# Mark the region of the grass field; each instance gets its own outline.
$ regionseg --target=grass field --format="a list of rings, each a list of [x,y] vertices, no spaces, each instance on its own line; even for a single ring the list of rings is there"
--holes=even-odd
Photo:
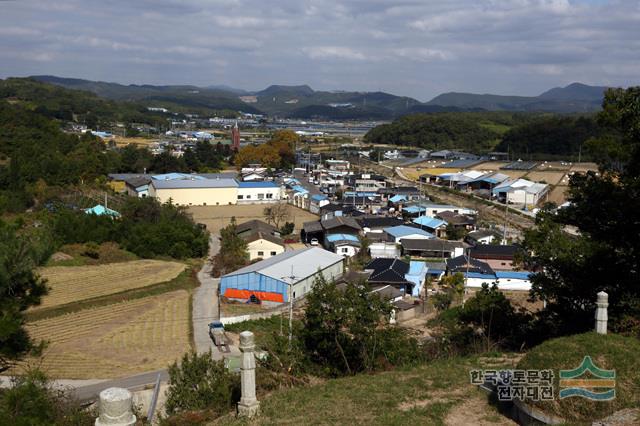
[[[396,370],[374,375],[362,374],[352,377],[330,380],[314,386],[298,387],[273,393],[261,398],[261,415],[253,423],[230,416],[219,419],[215,424],[225,424],[296,425],[300,424],[329,425],[339,424],[362,425],[515,425],[516,423],[503,416],[489,402],[486,394],[469,384],[469,370],[481,367],[479,360],[455,358],[450,360],[437,361],[424,366]]]
[[[232,217],[236,218],[237,223],[241,223],[255,219],[264,220],[263,211],[267,204],[257,204],[253,205],[238,205],[216,206],[191,206],[188,210],[192,215],[196,222],[205,224],[210,232],[218,234],[220,229],[228,225]],[[287,220],[295,223],[295,232],[299,231],[302,227],[303,222],[317,220],[318,216],[288,204],[288,209],[291,217]]]
[[[30,363],[41,362],[40,366],[52,377],[69,379],[108,378],[164,368],[190,349],[189,322],[189,293],[184,289],[159,295],[90,309],[27,324],[30,335],[37,340],[45,340],[49,342],[41,360],[31,360]]]
[[[139,259],[136,255],[120,248],[117,243],[108,242],[99,245],[95,244],[71,244],[62,246],[59,251],[52,256],[45,266],[76,266],[93,265],[113,263],[131,261]]]
[[[42,268],[38,272],[47,279],[50,290],[49,294],[43,298],[42,304],[34,309],[42,309],[106,295],[117,293],[131,289],[140,288],[171,280],[178,276],[186,267],[184,263],[153,260],[140,260],[136,261],[125,262],[102,265],[82,266],[59,266]]]

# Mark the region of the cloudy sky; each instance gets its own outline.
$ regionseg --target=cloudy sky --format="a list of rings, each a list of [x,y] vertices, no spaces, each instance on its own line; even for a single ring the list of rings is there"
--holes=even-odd
[[[577,81],[592,84],[629,86],[640,84],[640,1],[625,0],[295,0],[0,0],[0,77],[45,74],[126,83],[211,85],[222,84],[253,90],[272,84],[308,84],[315,89],[372,91],[381,90],[425,100],[445,91],[467,91],[479,93],[536,95],[549,88]]]

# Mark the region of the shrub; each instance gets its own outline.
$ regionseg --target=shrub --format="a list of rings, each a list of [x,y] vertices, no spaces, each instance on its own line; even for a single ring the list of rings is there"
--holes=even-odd
[[[231,374],[225,367],[223,361],[214,361],[210,352],[203,354],[190,353],[184,355],[180,363],[174,363],[169,368],[169,387],[167,395],[166,410],[167,414],[171,415],[185,411],[209,409],[219,415],[228,412],[239,399],[240,388],[239,377]]]

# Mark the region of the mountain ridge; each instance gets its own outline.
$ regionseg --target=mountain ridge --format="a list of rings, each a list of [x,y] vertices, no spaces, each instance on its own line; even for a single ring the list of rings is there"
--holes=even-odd
[[[274,84],[255,92],[223,85],[212,85],[205,87],[190,85],[132,85],[41,75],[29,77],[36,80],[69,88],[89,91],[107,99],[149,102],[154,107],[164,102],[170,105],[177,105],[185,109],[196,107],[206,110],[230,110],[284,117],[344,119],[389,119],[416,112],[487,111],[535,111],[561,113],[585,113],[599,111],[606,86],[592,86],[580,83],[572,83],[563,87],[554,87],[536,96],[512,96],[458,92],[443,93],[424,103],[414,98],[379,91],[371,92],[347,91],[317,91],[307,84],[297,85]]]

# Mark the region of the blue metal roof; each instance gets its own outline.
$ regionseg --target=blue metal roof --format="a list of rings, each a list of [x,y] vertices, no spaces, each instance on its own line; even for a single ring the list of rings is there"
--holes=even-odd
[[[430,228],[431,229],[435,229],[441,226],[446,226],[447,222],[443,220],[426,216],[421,216],[413,220],[413,223]]]
[[[407,199],[408,198],[404,195],[396,195],[388,199],[393,203],[397,203],[401,201],[406,201]]]
[[[322,201],[327,200],[329,199],[325,196],[320,194],[317,194],[310,197],[310,198],[315,201]]]
[[[268,181],[264,181],[258,182],[246,181],[248,182],[239,182],[238,184],[239,188],[278,188],[278,185],[276,183]]]
[[[518,271],[520,272],[512,271],[496,271],[495,273],[497,278],[512,279],[528,280],[533,273],[528,271]]]
[[[403,210],[404,211],[411,214],[415,213],[419,213],[427,211],[426,210],[426,208],[417,206],[410,206],[408,207],[404,207]]]
[[[346,241],[359,242],[359,240],[357,236],[349,234],[331,234],[326,236],[327,241],[331,242],[342,241]]]
[[[293,186],[292,189],[293,190],[296,192],[304,194],[308,193],[309,191],[302,187],[303,186],[295,185],[297,186]]]
[[[491,281],[489,282],[493,282],[497,279],[495,275],[479,273],[480,272],[470,272],[468,273],[463,273],[464,276],[465,274],[467,278],[471,278],[486,279]]]
[[[390,235],[396,238],[400,238],[405,236],[419,234],[417,235],[422,235],[431,238],[435,238],[434,235],[426,231],[416,228],[404,225],[399,225],[399,226],[384,228],[384,231]]]

